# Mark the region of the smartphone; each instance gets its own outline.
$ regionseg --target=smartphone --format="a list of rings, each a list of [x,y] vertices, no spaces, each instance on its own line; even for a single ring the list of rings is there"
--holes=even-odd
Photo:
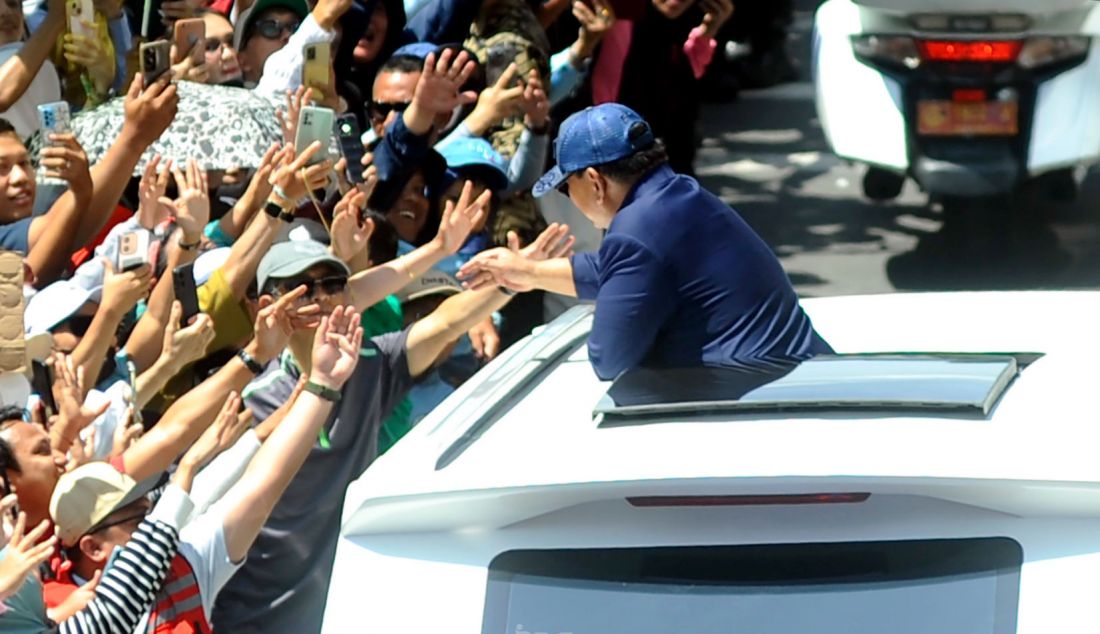
[[[198,18],[176,20],[174,27],[174,42],[178,58],[177,62],[183,60],[187,55],[191,55],[192,64],[196,66],[205,62],[205,52],[202,46],[196,48],[196,43],[205,42],[205,21]]]
[[[331,42],[319,42],[305,45],[303,49],[304,60],[301,81],[302,85],[313,89],[314,102],[324,98],[324,91],[328,89],[331,67]]]
[[[334,111],[328,108],[311,106],[305,106],[301,108],[295,141],[295,148],[297,152],[301,152],[315,141],[321,141],[321,149],[311,158],[310,165],[322,162],[330,157],[329,153],[333,139],[334,117]]]
[[[66,134],[71,132],[71,115],[68,103],[63,101],[42,104],[37,106],[42,138],[49,145],[49,134]]]
[[[175,298],[181,303],[182,311],[180,326],[185,328],[191,319],[201,312],[199,305],[193,270],[193,262],[174,268],[173,273],[173,284],[175,292]]]
[[[94,9],[92,0],[67,0],[66,5],[67,20],[70,33],[90,39],[95,39],[95,31],[84,24],[86,23],[94,24],[95,20]]]
[[[50,369],[41,361],[35,360],[32,363],[32,391],[39,396],[45,406],[47,419],[58,412],[57,404],[55,402],[52,390],[53,381],[50,373]]]
[[[140,44],[140,64],[145,86],[148,86],[170,70],[170,54],[171,44],[163,39],[158,41]]]
[[[344,114],[337,117],[335,130],[341,154],[347,161],[346,173],[349,183],[358,184],[365,182],[362,176],[363,171],[362,160],[365,152],[357,119],[354,114]]]
[[[149,262],[149,233],[145,231],[133,231],[121,234],[115,268],[116,272],[122,272],[135,269]]]

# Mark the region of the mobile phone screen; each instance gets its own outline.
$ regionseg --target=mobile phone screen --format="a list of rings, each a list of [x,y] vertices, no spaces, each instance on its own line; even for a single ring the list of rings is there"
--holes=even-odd
[[[363,182],[362,174],[363,170],[362,161],[365,152],[362,141],[359,127],[355,115],[345,114],[338,118],[336,124],[336,131],[341,152],[347,163],[346,171],[349,182],[358,184]]]

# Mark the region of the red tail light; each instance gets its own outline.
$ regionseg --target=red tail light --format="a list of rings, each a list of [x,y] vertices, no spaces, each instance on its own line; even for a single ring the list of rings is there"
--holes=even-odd
[[[870,497],[870,493],[857,492],[855,493],[825,493],[803,494],[702,496],[658,496],[630,497],[626,499],[634,507],[674,507],[697,506],[743,506],[821,504],[842,503],[862,503]]]
[[[922,58],[928,61],[939,62],[973,62],[1010,63],[1016,61],[1023,47],[1023,41],[919,41],[918,45]]]

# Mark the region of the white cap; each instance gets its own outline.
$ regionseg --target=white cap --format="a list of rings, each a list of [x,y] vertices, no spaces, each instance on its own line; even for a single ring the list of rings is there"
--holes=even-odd
[[[34,295],[27,304],[24,316],[24,327],[27,335],[35,335],[47,332],[79,311],[86,302],[99,303],[103,287],[87,289],[65,280],[52,283]]]

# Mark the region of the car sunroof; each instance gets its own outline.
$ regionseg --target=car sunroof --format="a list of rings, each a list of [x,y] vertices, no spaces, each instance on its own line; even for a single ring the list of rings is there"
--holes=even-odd
[[[986,417],[1020,370],[1042,355],[1026,354],[895,354],[821,355],[785,370],[765,373],[706,367],[658,369],[641,368],[628,372],[616,380],[593,412],[602,418],[601,425],[627,424],[642,419],[670,414],[769,413],[824,411],[852,411],[913,412]]]

